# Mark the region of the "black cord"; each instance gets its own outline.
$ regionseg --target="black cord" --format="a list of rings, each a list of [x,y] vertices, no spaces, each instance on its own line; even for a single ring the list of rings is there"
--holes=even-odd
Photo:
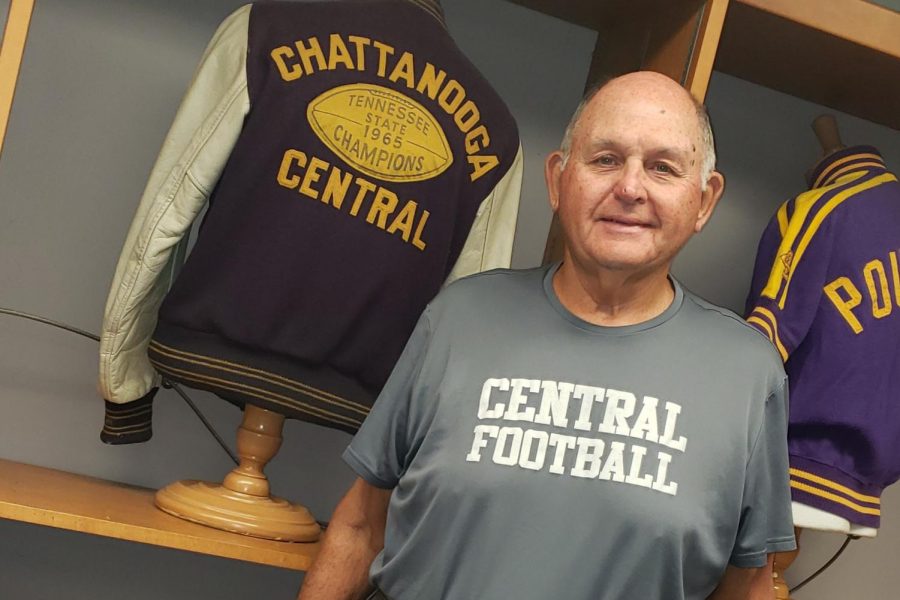
[[[788,590],[790,594],[799,590],[822,573],[834,563],[847,547],[852,540],[859,539],[859,536],[847,535],[846,539],[842,545],[834,555],[819,569],[805,580]]]
[[[164,388],[170,388],[180,395],[206,427],[211,434],[230,457],[235,464],[239,465],[239,460],[235,454],[228,447],[199,409],[182,389],[179,385],[164,378],[163,377],[162,384]]]
[[[205,417],[184,391],[180,387],[173,383],[163,379],[163,387],[174,389],[184,400],[194,412],[215,439],[235,464],[239,464],[239,460],[218,434],[212,425]],[[101,338],[97,335],[60,322],[20,311],[0,307],[0,314],[4,314],[22,318],[53,326],[82,336],[99,342]]]
[[[23,318],[49,325],[69,331],[88,338],[98,342],[100,341],[100,337],[96,335],[60,322],[55,321],[42,317],[10,309],[0,308],[0,313]]]

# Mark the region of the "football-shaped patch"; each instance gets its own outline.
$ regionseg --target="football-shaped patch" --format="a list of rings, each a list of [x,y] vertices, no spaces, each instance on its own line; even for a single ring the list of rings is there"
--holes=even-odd
[[[327,146],[350,165],[363,173],[382,180],[398,182],[419,181],[433,178],[446,170],[454,161],[445,135],[438,122],[425,107],[401,93],[381,86],[360,83],[337,87],[321,94],[310,103],[307,110],[307,118],[314,131]]]

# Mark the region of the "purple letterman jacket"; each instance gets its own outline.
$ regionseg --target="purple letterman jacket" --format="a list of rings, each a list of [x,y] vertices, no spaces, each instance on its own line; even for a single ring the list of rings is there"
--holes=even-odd
[[[820,162],[810,177],[810,189],[783,204],[767,226],[760,242],[746,312],[748,321],[770,338],[784,359],[791,389],[789,436],[790,476],[793,499],[865,526],[879,527],[881,490],[900,478],[900,255],[900,185],[875,148],[860,146],[840,150]]]

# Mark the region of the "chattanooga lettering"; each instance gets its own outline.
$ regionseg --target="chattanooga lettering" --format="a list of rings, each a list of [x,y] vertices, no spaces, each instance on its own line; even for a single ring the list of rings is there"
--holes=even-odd
[[[377,76],[402,85],[422,98],[436,103],[436,107],[452,117],[457,128],[464,136],[464,145],[470,170],[470,181],[475,181],[499,165],[498,156],[486,153],[491,141],[487,126],[481,122],[481,113],[476,103],[469,97],[463,85],[429,62],[418,60],[408,51],[400,51],[385,43],[362,36],[331,34],[323,46],[318,37],[295,41],[293,46],[285,45],[273,49],[270,54],[281,78],[288,83],[321,71],[349,70],[374,72]],[[397,117],[401,122],[409,117]]]
[[[288,189],[296,190],[300,194],[355,217],[364,218],[366,222],[389,234],[394,235],[421,251],[425,251],[424,233],[430,212],[420,208],[415,200],[407,200],[401,205],[400,198],[393,192],[352,173],[345,172],[324,160],[295,149],[288,149],[284,153],[276,178],[279,185]]]
[[[673,496],[677,494],[678,483],[669,479],[669,468],[673,459],[673,451],[684,454],[688,440],[677,432],[680,405],[648,396],[640,398],[628,391],[556,381],[511,378],[489,378],[484,383],[479,401],[477,416],[481,422],[474,427],[472,446],[465,460],[476,463],[486,459],[499,465],[574,477],[609,481],[642,487]],[[522,426],[523,422],[550,426],[539,429]]]
[[[307,117],[312,129],[327,146],[353,167],[365,174],[389,181],[420,181],[436,176],[448,168],[453,162],[452,153],[443,132],[434,117],[421,105],[390,89],[370,84],[352,84],[331,89],[314,99],[308,106]]]

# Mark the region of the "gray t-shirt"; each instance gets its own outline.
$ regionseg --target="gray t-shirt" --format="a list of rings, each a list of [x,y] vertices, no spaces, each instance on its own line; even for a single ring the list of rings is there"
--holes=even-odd
[[[674,302],[664,313],[647,322],[627,327],[599,327],[579,319],[561,305],[552,289],[554,267],[522,271],[494,271],[467,278],[446,288],[425,311],[388,383],[343,458],[371,485],[394,489],[389,506],[384,548],[371,567],[371,580],[394,600],[550,599],[591,600],[638,598],[649,600],[703,599],[714,590],[728,563],[741,567],[763,566],[768,552],[793,549],[786,444],[786,381],[781,362],[768,340],[733,314],[684,292],[676,282]]]

